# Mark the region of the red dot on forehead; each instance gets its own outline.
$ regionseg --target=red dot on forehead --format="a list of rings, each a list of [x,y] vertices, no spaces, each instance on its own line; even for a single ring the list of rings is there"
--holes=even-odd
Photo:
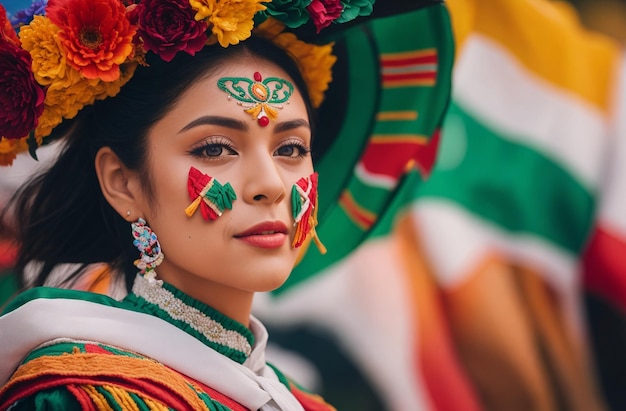
[[[260,73],[259,72],[255,72],[254,75],[254,80],[258,82],[262,80],[262,77]]]
[[[258,122],[259,126],[264,127],[266,127],[269,123],[269,119],[267,116],[263,116],[259,118],[258,117]]]

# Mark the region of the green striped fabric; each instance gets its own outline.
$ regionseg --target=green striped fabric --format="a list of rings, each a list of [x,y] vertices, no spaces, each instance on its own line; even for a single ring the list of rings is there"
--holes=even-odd
[[[317,231],[329,252],[322,257],[314,247],[309,249],[284,286],[274,293],[279,294],[345,257],[369,238],[389,232],[390,224],[399,208],[413,199],[415,187],[423,180],[419,172],[410,166],[414,156],[411,152],[393,151],[394,155],[386,155],[386,148],[394,150],[393,145],[399,141],[411,149],[425,144],[437,133],[448,104],[454,51],[448,14],[444,5],[436,5],[424,9],[389,18],[378,19],[350,30],[337,41],[346,47],[349,65],[348,86],[350,103],[341,128],[333,143],[316,166],[319,176],[319,225]],[[358,169],[374,170],[374,177],[363,178]],[[414,79],[414,83],[403,84],[403,73]],[[375,182],[379,174],[387,183],[382,185]],[[391,120],[381,121],[381,116],[391,113]],[[370,159],[367,155],[369,149],[375,154]],[[416,60],[414,65],[402,61]],[[429,71],[433,71],[433,78],[428,77]],[[389,80],[384,76],[390,73]]]

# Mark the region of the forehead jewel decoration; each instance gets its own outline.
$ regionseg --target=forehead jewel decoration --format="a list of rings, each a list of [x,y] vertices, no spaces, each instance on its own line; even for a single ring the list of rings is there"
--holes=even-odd
[[[253,76],[253,80],[243,77],[225,77],[218,79],[217,86],[228,94],[228,99],[234,98],[237,102],[237,104],[243,107],[245,112],[251,115],[253,119],[256,119],[261,127],[267,126],[270,120],[275,121],[278,115],[278,110],[283,108],[283,103],[287,103],[293,93],[294,87],[289,81],[276,77],[271,77],[264,80],[259,72],[255,72]]]

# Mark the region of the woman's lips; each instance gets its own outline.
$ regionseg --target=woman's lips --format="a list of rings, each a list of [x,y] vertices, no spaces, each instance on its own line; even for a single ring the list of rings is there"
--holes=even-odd
[[[248,229],[241,233],[235,235],[235,238],[241,240],[250,245],[261,248],[277,248],[282,246],[288,238],[288,230],[286,225],[278,220],[274,222],[264,222],[256,225]]]

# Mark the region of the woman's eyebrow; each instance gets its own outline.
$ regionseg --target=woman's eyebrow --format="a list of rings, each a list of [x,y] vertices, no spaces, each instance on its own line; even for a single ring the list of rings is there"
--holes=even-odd
[[[278,133],[279,132],[287,131],[293,129],[301,127],[306,127],[304,128],[310,129],[310,125],[306,120],[302,119],[296,119],[298,120],[293,120],[282,122],[277,123],[274,128],[274,132]]]
[[[201,116],[184,126],[178,133],[181,133],[195,127],[203,125],[214,125],[221,126],[237,130],[243,131],[247,131],[249,127],[247,123],[236,119],[226,117],[216,116]]]

